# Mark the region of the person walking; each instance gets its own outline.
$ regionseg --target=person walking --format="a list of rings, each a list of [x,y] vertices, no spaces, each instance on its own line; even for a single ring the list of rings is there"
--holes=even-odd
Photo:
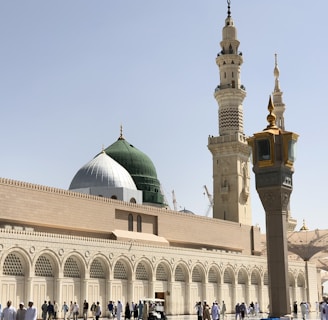
[[[219,311],[217,303],[213,302],[212,309],[211,307],[211,312],[212,320],[219,320]]]
[[[79,310],[79,305],[75,302],[74,301],[73,310],[73,320],[78,320]]]
[[[117,307],[117,315],[116,313],[117,317],[117,320],[121,320],[121,316],[123,309],[122,311],[123,307],[122,304],[120,300],[118,300]]]
[[[141,300],[139,300],[138,309],[138,318],[141,319],[143,318],[143,304]]]
[[[98,300],[97,303],[95,313],[96,320],[99,320],[100,315],[101,317],[102,310],[101,306]]]
[[[33,301],[29,301],[28,303],[28,307],[25,314],[25,320],[36,320],[37,318],[37,311],[34,305]]]
[[[96,308],[96,304],[94,301],[91,306],[90,310],[92,313],[93,320],[95,319]]]
[[[134,320],[138,320],[138,304],[136,303],[135,302],[133,316]]]
[[[224,320],[225,316],[226,308],[225,302],[223,301],[222,302],[221,312],[222,318]]]
[[[210,311],[209,305],[205,302],[204,301],[203,314],[203,319],[206,320],[211,320]]]
[[[54,307],[51,303],[51,301],[48,302],[47,310],[48,316],[48,320],[52,320],[54,316]]]
[[[58,314],[59,310],[59,307],[57,302],[55,301],[53,302],[54,310],[54,319],[57,319]]]
[[[200,301],[196,304],[195,309],[196,307],[197,319],[198,320],[202,320],[203,318],[203,307],[201,301]]]
[[[16,320],[25,320],[26,308],[25,309],[24,304],[22,301],[19,305],[19,309],[18,307],[16,315]]]
[[[114,311],[114,306],[112,301],[109,301],[107,308],[108,306],[109,315],[110,320],[114,315],[113,309]]]
[[[65,300],[64,303],[63,303],[61,311],[63,312],[63,320],[66,320],[66,315],[69,309],[67,304]]]
[[[44,301],[44,302],[41,307],[42,315],[42,320],[46,320],[47,318],[47,312],[48,308],[47,301]]]
[[[125,313],[124,311],[125,319],[130,319],[131,317],[131,313],[129,304],[127,301],[125,308]]]
[[[85,300],[84,299],[83,308],[83,319],[86,320],[87,320],[88,316],[88,312],[89,306],[88,302]]]
[[[16,313],[17,315],[16,309],[12,306],[12,302],[13,301],[9,300],[7,302],[7,307],[4,308],[2,313],[1,316],[1,320],[16,320]]]

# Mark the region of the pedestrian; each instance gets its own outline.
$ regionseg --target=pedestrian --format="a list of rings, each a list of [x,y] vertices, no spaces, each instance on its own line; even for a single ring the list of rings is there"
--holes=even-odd
[[[69,318],[69,320],[74,317],[73,314],[73,312],[74,306],[72,301],[70,301],[69,312],[68,320]]]
[[[59,307],[57,302],[55,301],[53,302],[54,310],[54,319],[57,319],[57,316],[59,311]]]
[[[94,301],[91,306],[90,311],[92,312],[92,316],[94,320],[95,318],[96,308],[96,304]]]
[[[41,307],[42,315],[42,319],[45,320],[47,319],[47,312],[48,308],[47,301],[44,301],[44,302]]]
[[[294,301],[293,306],[293,313],[295,318],[297,318],[298,308],[297,301]]]
[[[134,320],[138,320],[138,305],[136,302],[134,306],[134,310],[133,314]]]
[[[37,318],[37,311],[34,305],[33,301],[29,301],[28,303],[28,307],[25,314],[25,320],[36,320]]]
[[[143,307],[142,316],[142,320],[148,320],[148,309],[149,307],[147,302],[145,301],[144,300]]]
[[[88,316],[88,312],[89,306],[88,302],[85,300],[84,299],[83,308],[83,316],[84,320],[87,320]]]
[[[141,319],[143,318],[143,304],[141,300],[139,300],[138,309],[138,318]]]
[[[48,302],[47,310],[48,316],[48,320],[52,320],[54,316],[54,307],[51,303],[51,301]]]
[[[101,317],[102,309],[100,305],[99,301],[97,301],[97,303],[95,313],[96,320],[99,320],[100,315]]]
[[[12,302],[13,301],[9,300],[7,302],[7,307],[4,308],[2,313],[1,316],[1,320],[16,320],[16,309],[12,306]]]
[[[26,308],[24,307],[24,303],[22,302],[20,302],[19,307],[17,310],[16,315],[16,320],[25,320]]]
[[[117,320],[121,320],[121,316],[123,309],[122,311],[123,307],[122,304],[120,300],[118,300],[117,307]]]
[[[211,320],[210,314],[210,310],[209,305],[205,302],[204,301],[203,314],[203,320]]]
[[[79,305],[75,302],[74,301],[73,310],[73,320],[78,320],[79,310]]]
[[[66,315],[69,309],[67,303],[66,305],[66,301],[63,302],[65,303],[63,303],[61,311],[63,312],[63,320],[66,320]]]
[[[197,302],[199,303],[196,303],[195,309],[196,307],[197,318],[198,320],[202,320],[203,316],[203,307],[201,301]]]
[[[240,305],[238,302],[235,307],[235,320],[236,320],[240,319]]]
[[[300,305],[302,317],[303,320],[306,320],[308,311],[308,307],[306,302],[301,302]]]
[[[226,308],[225,302],[223,301],[222,302],[221,312],[222,318],[224,320],[225,316]]]
[[[108,305],[109,317],[110,318],[112,318],[114,314],[113,313],[113,306],[114,308],[113,303],[112,301],[109,301]]]
[[[212,320],[219,320],[219,311],[218,306],[214,301],[211,309],[211,312]]]
[[[242,304],[240,306],[240,316],[242,320],[244,320],[246,313],[246,306],[244,302],[242,302]]]
[[[124,311],[125,319],[130,319],[131,317],[131,313],[129,304],[127,301],[125,308],[125,313]]]

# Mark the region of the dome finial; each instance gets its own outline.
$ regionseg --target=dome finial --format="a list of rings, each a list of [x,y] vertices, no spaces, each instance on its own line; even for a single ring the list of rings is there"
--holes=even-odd
[[[269,122],[269,126],[268,124],[267,129],[277,128],[276,123],[276,116],[273,112],[274,108],[274,105],[272,100],[272,96],[270,94],[269,99],[268,107],[269,115],[267,117],[267,121]]]
[[[306,226],[305,219],[303,219],[303,224],[301,228],[300,227],[300,231],[306,231],[310,229]]]
[[[123,135],[123,127],[121,123],[120,128],[120,135],[118,139],[119,140],[125,140],[124,136]]]
[[[228,17],[231,17],[231,13],[230,8],[231,0],[227,0],[228,8],[228,10],[227,14],[228,12]]]

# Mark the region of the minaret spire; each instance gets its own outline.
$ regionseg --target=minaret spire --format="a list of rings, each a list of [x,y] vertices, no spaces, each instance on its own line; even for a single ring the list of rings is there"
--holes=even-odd
[[[227,11],[228,17],[231,17],[231,13],[230,8],[231,0],[227,0],[228,8],[228,13]]]
[[[285,105],[283,102],[282,97],[283,93],[280,89],[280,85],[279,80],[280,72],[278,66],[277,58],[277,54],[275,54],[275,64],[274,71],[275,83],[274,90],[272,94],[273,98],[273,103],[275,107],[276,120],[276,124],[280,129],[285,130],[284,117]]]

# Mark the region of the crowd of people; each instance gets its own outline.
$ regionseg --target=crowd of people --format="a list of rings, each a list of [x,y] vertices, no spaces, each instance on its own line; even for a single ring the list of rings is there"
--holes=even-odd
[[[23,302],[20,302],[18,309],[17,309],[13,306],[12,305],[12,301],[8,300],[7,302],[7,306],[2,310],[1,315],[1,320],[36,320],[37,318],[37,311],[34,305],[33,301],[29,301],[28,304],[28,308],[25,307]]]
[[[199,320],[224,320],[226,313],[226,306],[224,301],[222,301],[221,305],[216,301],[212,304],[211,308],[205,300],[204,303],[200,302],[196,303],[195,307],[198,319]],[[257,302],[253,303],[252,301],[248,307],[244,302],[241,303],[237,303],[235,307],[235,320],[243,320],[245,317],[250,315],[255,316],[259,315],[260,309]]]

